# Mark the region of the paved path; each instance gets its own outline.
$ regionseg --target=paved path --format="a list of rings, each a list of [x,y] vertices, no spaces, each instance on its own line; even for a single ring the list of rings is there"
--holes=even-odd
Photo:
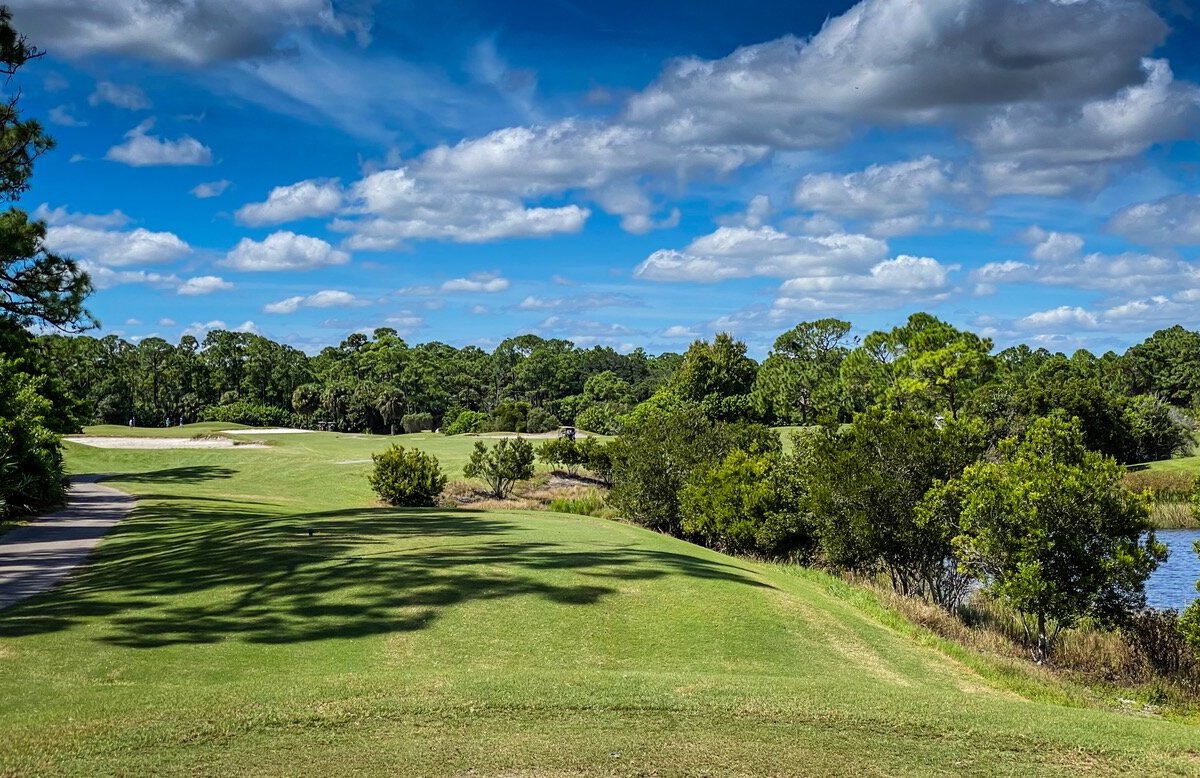
[[[81,479],[72,483],[69,491],[67,508],[0,536],[0,609],[52,588],[84,561],[108,529],[126,516],[135,504],[134,498],[116,489]]]

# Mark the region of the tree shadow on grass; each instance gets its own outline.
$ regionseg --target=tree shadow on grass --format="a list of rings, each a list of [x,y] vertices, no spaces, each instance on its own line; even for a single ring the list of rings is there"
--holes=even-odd
[[[248,504],[210,498],[200,501],[142,495],[142,506],[101,546],[92,564],[72,578],[57,594],[33,599],[0,614],[0,638],[47,633],[85,622],[106,624],[101,640],[123,646],[143,648],[180,644],[201,644],[233,639],[268,645],[424,629],[451,608],[469,602],[533,596],[563,606],[590,606],[617,592],[617,582],[677,576],[765,586],[736,566],[681,553],[630,546],[591,547],[538,540],[526,525],[476,512],[429,509],[362,509],[279,516],[260,513]]]
[[[137,473],[104,474],[96,477],[98,482],[113,481],[133,483],[196,484],[219,478],[231,478],[239,472],[229,467],[214,465],[191,465]]]

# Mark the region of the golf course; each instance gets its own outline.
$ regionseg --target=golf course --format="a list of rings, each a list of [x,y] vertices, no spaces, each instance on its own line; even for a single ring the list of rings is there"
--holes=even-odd
[[[0,775],[835,775],[928,775],[1195,774],[1200,772],[1200,741],[1195,724],[1123,712],[1080,691],[938,640],[882,606],[874,595],[819,572],[727,556],[617,521],[539,511],[381,508],[367,485],[370,456],[392,442],[383,437],[328,433],[254,436],[237,436],[266,447],[131,449],[66,444],[68,469],[136,496],[137,506],[103,540],[89,562],[57,588],[0,612]],[[451,478],[459,477],[475,439],[418,433],[398,439],[435,455]],[[169,430],[87,429],[90,436],[149,435],[187,439],[221,425],[193,425]]]

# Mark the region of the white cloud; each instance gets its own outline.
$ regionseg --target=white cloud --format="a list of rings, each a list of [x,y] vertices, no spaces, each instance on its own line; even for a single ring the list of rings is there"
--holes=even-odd
[[[692,328],[682,325],[673,325],[661,331],[659,335],[664,338],[671,339],[696,339],[700,337],[699,332]]]
[[[278,231],[261,241],[244,238],[229,252],[221,263],[226,266],[245,271],[306,270],[324,266],[346,264],[351,257],[346,252],[335,249],[324,240],[287,231]]]
[[[95,91],[88,98],[88,104],[94,107],[104,104],[108,104],[128,110],[134,111],[147,109],[151,107],[151,103],[142,90],[135,85],[118,85],[108,81],[101,81],[97,83]]]
[[[1059,263],[1080,258],[1084,243],[1083,239],[1080,235],[1069,233],[1047,232],[1035,227],[1025,232],[1035,244],[1030,253],[1031,257],[1039,262]]]
[[[48,120],[52,123],[60,126],[69,127],[86,127],[88,123],[77,118],[71,113],[72,108],[65,105],[62,105],[51,108],[48,114]]]
[[[509,280],[490,273],[476,273],[467,278],[460,278],[448,280],[441,285],[441,291],[451,293],[497,293],[508,289],[510,285]]]
[[[175,320],[168,318],[163,318],[158,321],[159,326],[164,327],[172,327],[176,325]]]
[[[353,34],[364,44],[368,38],[371,2],[351,4],[356,14],[337,11],[330,0],[256,0],[252,4],[230,0],[191,0],[165,3],[140,0],[9,0],[17,28],[61,56],[80,57],[98,54],[114,54],[198,67],[224,61],[256,57],[274,51],[282,37],[295,30],[313,28],[336,34]]]
[[[1005,0],[864,0],[840,16],[828,20],[820,32],[808,41],[790,36],[742,48],[717,61],[686,57],[672,63],[652,85],[631,100],[627,112],[628,121],[663,127],[667,136],[689,142],[765,144],[777,148],[810,148],[843,139],[861,123],[935,123],[971,120],[992,108],[1035,103],[1058,105],[1095,98],[1141,82],[1137,62],[1161,42],[1168,28],[1151,10],[1138,2],[1016,3]]]
[[[207,275],[190,278],[183,282],[177,290],[178,294],[190,296],[196,296],[234,289],[234,284],[216,276]]]
[[[340,184],[335,180],[306,180],[287,186],[274,187],[265,202],[244,205],[236,211],[235,216],[240,223],[254,226],[271,225],[312,217],[326,216],[335,213],[342,204],[343,196]]]
[[[88,273],[95,288],[100,289],[105,289],[124,284],[145,284],[164,289],[170,289],[178,286],[180,280],[175,274],[164,274],[139,270],[118,270],[84,260],[80,262],[80,267]]]
[[[1043,330],[1064,328],[1073,330],[1079,328],[1095,329],[1099,324],[1097,317],[1083,308],[1076,306],[1063,305],[1054,309],[1032,313],[1024,317],[1017,322],[1018,326],[1027,329]]]
[[[1110,230],[1136,243],[1151,246],[1176,246],[1200,244],[1200,194],[1180,194],[1149,202],[1136,204],[1120,211],[1112,217],[1108,225]]]
[[[635,277],[651,280],[710,282],[754,276],[786,278],[802,275],[831,276],[849,269],[866,270],[887,256],[887,243],[864,235],[838,234],[815,237],[791,235],[769,226],[755,227],[721,227],[711,234],[697,238],[683,250],[657,250],[634,270]]]
[[[140,227],[132,230],[118,229],[128,224],[129,218],[119,211],[101,215],[70,213],[63,207],[51,209],[44,204],[34,211],[35,218],[44,220],[48,226],[45,244],[49,250],[77,258],[95,265],[114,267],[164,263],[184,257],[193,251],[188,244],[171,232],[153,232]]]
[[[871,165],[864,170],[843,175],[827,173],[805,175],[794,192],[794,202],[801,209],[818,212],[842,219],[864,220],[872,223],[871,230],[877,234],[898,234],[919,228],[927,218],[932,199],[954,195],[963,196],[970,191],[965,181],[955,174],[950,164],[928,155],[917,159],[889,164]]]
[[[935,302],[943,300],[950,293],[949,274],[959,269],[959,265],[944,265],[932,258],[902,255],[877,263],[865,273],[832,276],[789,279],[782,284],[774,306],[774,313],[781,315],[795,311],[843,311],[888,308],[920,302]]]
[[[232,182],[225,179],[215,181],[200,183],[189,192],[199,199],[204,199],[213,198],[221,195],[230,186]]]
[[[209,331],[216,330],[223,330],[227,328],[226,323],[222,320],[212,320],[204,323],[198,322],[194,322],[190,325],[182,330],[181,335],[190,335],[198,339],[202,339]]]
[[[168,140],[149,134],[154,125],[154,119],[147,119],[125,135],[126,141],[109,149],[106,154],[106,159],[137,167],[146,166],[177,166],[208,165],[212,163],[212,154],[210,149],[191,136],[185,135],[175,140]]]
[[[323,290],[311,295],[305,296],[293,296],[277,302],[264,305],[263,312],[277,314],[291,314],[302,308],[325,308],[358,306],[367,304],[350,293],[338,290]]]

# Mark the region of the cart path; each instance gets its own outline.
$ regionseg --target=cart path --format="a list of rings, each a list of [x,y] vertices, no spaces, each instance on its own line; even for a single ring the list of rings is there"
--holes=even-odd
[[[84,561],[108,530],[127,515],[137,503],[132,496],[84,477],[73,481],[69,489],[67,506],[59,511],[40,518],[28,525],[14,529],[0,536],[0,610],[30,597],[49,590],[65,578]]]

